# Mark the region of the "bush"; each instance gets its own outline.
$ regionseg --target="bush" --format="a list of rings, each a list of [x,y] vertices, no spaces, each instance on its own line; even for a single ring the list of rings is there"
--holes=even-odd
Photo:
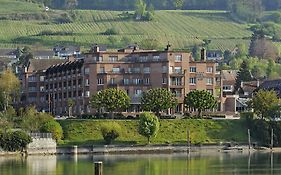
[[[121,128],[119,124],[115,123],[110,123],[110,124],[102,126],[101,128],[101,132],[106,144],[111,144],[114,140],[120,136],[120,134]]]
[[[54,120],[47,122],[44,124],[43,125],[40,129],[41,133],[42,132],[52,133],[53,137],[53,139],[57,140],[55,141],[60,141],[63,137],[63,132],[62,128],[60,124]]]
[[[119,33],[119,31],[115,28],[113,27],[108,29],[102,34],[107,35],[118,35]]]
[[[0,133],[0,147],[5,151],[12,151],[10,152],[18,151],[22,151],[27,148],[26,147],[28,144],[32,142],[32,138],[26,133],[22,131],[16,131],[12,132],[9,132],[5,134],[4,133]]]

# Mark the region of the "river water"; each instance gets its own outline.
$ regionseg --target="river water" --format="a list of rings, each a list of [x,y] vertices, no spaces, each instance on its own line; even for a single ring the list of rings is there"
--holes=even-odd
[[[198,153],[192,153],[189,157],[186,152],[181,154],[164,154],[158,155],[154,154],[130,155],[87,155],[71,156],[67,155],[55,156],[28,156],[27,158],[19,157],[0,157],[0,175],[94,175],[94,166],[93,162],[98,161],[102,161],[104,166],[104,175],[239,175],[249,174],[256,175],[270,175],[272,174],[281,175],[281,153],[275,153],[209,153],[200,154]]]

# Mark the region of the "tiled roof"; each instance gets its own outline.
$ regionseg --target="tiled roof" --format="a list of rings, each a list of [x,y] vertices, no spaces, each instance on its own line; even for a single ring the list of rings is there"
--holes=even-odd
[[[280,98],[281,96],[281,79],[277,79],[275,80],[268,80],[263,82],[257,90],[261,89],[270,90],[274,90]]]
[[[60,64],[66,62],[67,62],[67,60],[61,59],[31,59],[29,62],[29,71],[36,71],[45,70],[49,68],[50,66]]]

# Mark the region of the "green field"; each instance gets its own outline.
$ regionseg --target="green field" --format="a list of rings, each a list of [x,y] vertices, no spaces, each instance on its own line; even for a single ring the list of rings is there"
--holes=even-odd
[[[165,144],[172,143],[176,144],[180,143],[181,144],[186,143],[187,137],[187,129],[190,129],[191,135],[191,141],[193,144],[204,143],[216,143],[229,141],[242,142],[247,142],[247,130],[246,123],[242,120],[231,121],[229,120],[220,121],[208,120],[160,120],[160,129],[157,137],[152,139],[152,144]],[[107,124],[112,122],[116,122],[121,126],[122,130],[120,136],[114,144],[142,144],[146,143],[146,138],[138,134],[137,130],[138,126],[138,122],[134,120],[114,120],[116,121],[108,120],[65,120],[60,122],[63,128],[64,132],[64,144],[69,145],[69,144],[86,145],[99,144],[103,144],[103,139],[100,130],[101,125]]]

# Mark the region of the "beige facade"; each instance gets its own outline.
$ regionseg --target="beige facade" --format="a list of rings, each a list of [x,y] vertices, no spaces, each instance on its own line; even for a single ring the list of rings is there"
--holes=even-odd
[[[201,90],[207,90],[217,97],[220,97],[220,82],[216,75],[216,67],[215,63],[211,61],[207,61],[203,51],[201,61],[194,61],[190,53],[181,51],[170,51],[168,47],[164,51],[144,50],[139,50],[137,47],[119,50],[114,52],[110,51],[99,51],[98,45],[90,52],[85,54],[84,60],[78,60],[71,62],[67,62],[51,66],[44,71],[45,79],[45,106],[56,115],[63,115],[67,114],[68,108],[67,100],[72,99],[75,103],[72,110],[75,115],[94,113],[94,110],[90,108],[89,101],[91,96],[101,90],[108,88],[117,88],[125,90],[132,100],[131,106],[126,112],[137,112],[141,111],[140,101],[142,93],[153,88],[166,88],[175,94],[178,100],[178,105],[176,109],[168,112],[171,113],[184,113],[184,108],[183,101],[186,94],[191,91],[196,89]]]

